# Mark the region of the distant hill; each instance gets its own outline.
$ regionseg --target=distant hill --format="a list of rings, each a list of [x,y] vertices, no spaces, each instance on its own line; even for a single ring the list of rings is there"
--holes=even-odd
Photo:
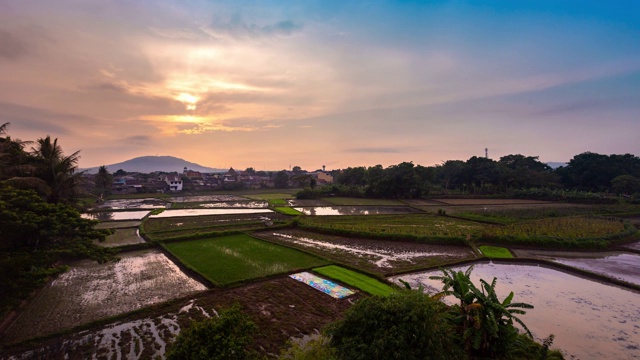
[[[562,166],[567,166],[568,163],[564,162],[547,162],[546,164],[552,168],[552,169],[556,169]]]
[[[113,173],[121,169],[128,172],[150,173],[155,171],[170,172],[177,172],[181,173],[185,167],[190,170],[208,173],[215,172],[223,172],[228,169],[220,169],[205,167],[198,164],[187,161],[183,159],[170,156],[142,156],[119,163],[108,165],[106,166],[109,172]],[[89,174],[97,173],[99,167],[93,167],[95,168],[81,169],[82,170],[86,170]]]

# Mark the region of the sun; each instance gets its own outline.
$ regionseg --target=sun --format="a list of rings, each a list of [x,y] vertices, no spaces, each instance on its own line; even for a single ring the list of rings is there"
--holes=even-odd
[[[185,106],[187,110],[195,110],[197,102],[200,100],[199,97],[186,93],[180,93],[176,98],[176,100],[182,102]]]

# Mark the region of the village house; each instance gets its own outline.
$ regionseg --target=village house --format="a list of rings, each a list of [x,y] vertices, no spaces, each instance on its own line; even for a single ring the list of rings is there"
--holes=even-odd
[[[169,191],[182,191],[183,189],[183,183],[180,177],[175,173],[173,174],[163,174],[158,177],[158,180],[163,181],[168,185],[169,189]]]

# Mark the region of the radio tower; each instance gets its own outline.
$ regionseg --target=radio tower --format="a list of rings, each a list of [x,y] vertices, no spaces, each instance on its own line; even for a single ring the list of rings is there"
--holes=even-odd
[[[488,148],[485,148],[485,158],[489,159],[488,158]]]

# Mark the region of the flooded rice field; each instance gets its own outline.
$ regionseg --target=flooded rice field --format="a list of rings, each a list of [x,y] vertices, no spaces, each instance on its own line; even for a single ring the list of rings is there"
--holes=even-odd
[[[179,203],[186,202],[218,202],[241,201],[245,201],[248,199],[246,198],[234,195],[203,195],[201,196],[191,196],[177,197],[173,197],[168,200],[171,202],[175,202]]]
[[[523,249],[516,249],[514,251],[518,257],[537,258],[552,261],[569,266],[606,276],[635,284],[640,285],[640,255],[621,252],[590,252],[545,250]]]
[[[497,277],[497,293],[503,300],[511,290],[515,293],[514,302],[526,302],[536,307],[520,317],[538,340],[555,333],[554,347],[558,347],[564,352],[567,359],[636,359],[640,357],[640,293],[578,277],[546,267],[531,265],[516,265],[485,263],[475,265],[472,275],[473,282],[479,285],[479,278],[490,282],[493,277]],[[421,283],[427,292],[432,293],[440,291],[442,283],[428,277],[442,274],[439,270],[391,277],[390,280],[399,284],[398,278],[408,282],[415,288]],[[454,270],[464,270],[468,267],[458,267]]]
[[[625,248],[636,250],[640,251],[640,242],[636,242],[634,243],[629,244],[622,246]]]
[[[299,211],[307,215],[315,216],[316,215],[368,215],[391,214],[404,214],[419,213],[419,211],[409,207],[403,206],[322,206],[318,207],[295,207],[294,209]]]
[[[292,229],[284,229],[276,231],[265,231],[255,234],[259,237],[287,245],[292,246],[349,264],[356,264],[370,271],[381,274],[394,273],[428,266],[436,262],[450,261],[475,257],[470,248],[453,246],[424,244],[412,242],[391,241],[349,238],[315,233]]]
[[[116,247],[120,246],[136,244],[145,242],[145,240],[140,236],[138,228],[128,228],[124,229],[116,229],[114,233],[108,236],[107,237],[104,242],[97,242],[98,245],[106,247]]]
[[[116,210],[129,209],[152,209],[165,208],[170,204],[160,199],[152,198],[147,198],[143,199],[124,199],[108,200],[94,208],[99,209],[112,209]]]
[[[181,217],[203,216],[210,215],[238,215],[242,214],[269,213],[273,213],[273,211],[268,209],[182,209],[178,210],[166,210],[159,214],[155,215],[150,215],[149,218],[158,218]]]
[[[184,299],[172,304],[164,304],[152,309],[143,315],[133,314],[105,326],[101,326],[91,330],[62,335],[39,343],[38,348],[14,349],[9,352],[0,350],[0,358],[28,360],[35,359],[152,359],[163,358],[166,347],[180,330],[194,319],[198,320],[215,315],[221,309],[239,303],[259,329],[253,349],[278,355],[280,348],[285,347],[289,339],[313,333],[328,323],[336,320],[362,295],[356,294],[346,299],[339,300],[330,298],[325,294],[295,280],[284,276],[235,288],[217,291],[210,291],[197,294],[194,299]]]
[[[144,218],[151,211],[145,210],[143,211],[128,211],[106,212],[101,212],[87,213],[80,215],[84,218],[95,220],[104,221],[134,220],[140,220]]]
[[[47,285],[7,331],[10,340],[22,340],[63,330],[103,318],[135,310],[145,306],[205,290],[206,286],[187,276],[161,252],[156,250],[150,250],[122,254],[120,262],[101,264],[93,261],[85,260],[74,263],[69,271],[63,274]]]
[[[622,253],[600,258],[556,258],[553,261],[570,266],[608,276],[634,284],[640,285],[640,255],[634,254],[627,254]]]
[[[232,202],[224,202],[202,203],[198,204],[198,207],[203,208],[267,208],[269,205],[269,203],[265,201],[236,201]]]

